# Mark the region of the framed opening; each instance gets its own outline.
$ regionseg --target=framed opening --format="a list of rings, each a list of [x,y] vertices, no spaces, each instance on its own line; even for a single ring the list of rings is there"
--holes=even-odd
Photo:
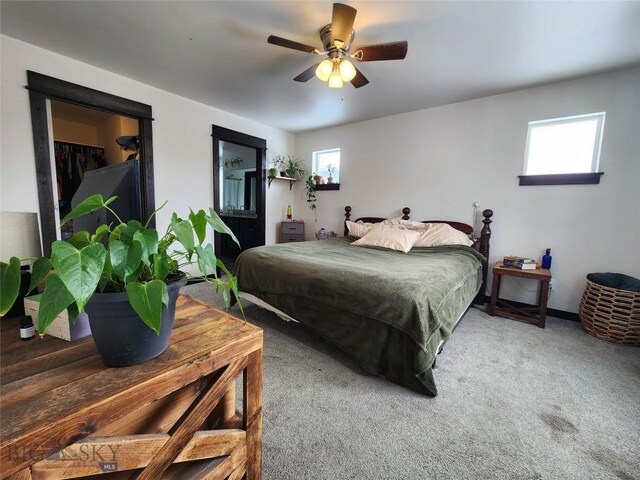
[[[50,114],[47,103],[50,100],[57,100],[137,119],[140,143],[141,193],[142,216],[146,219],[155,209],[153,164],[152,123],[152,107],[147,105],[27,70],[28,86],[29,92],[37,178],[43,253],[47,257],[51,252],[51,245],[57,238],[57,233],[54,198],[54,191],[51,147],[54,143],[49,131]],[[150,225],[155,227],[155,217],[151,220]]]

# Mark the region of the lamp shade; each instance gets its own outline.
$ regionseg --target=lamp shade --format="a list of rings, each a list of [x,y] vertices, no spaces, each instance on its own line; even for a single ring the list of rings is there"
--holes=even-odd
[[[316,69],[315,73],[318,78],[323,81],[327,81],[333,69],[333,63],[330,59],[326,59],[320,63]]]
[[[37,214],[33,212],[10,212],[2,211],[0,214],[0,260],[7,262],[13,256],[23,259],[30,257],[38,257],[42,255]],[[23,264],[32,263],[32,261],[22,261]]]
[[[352,80],[356,75],[356,70],[352,63],[345,59],[341,61],[339,66],[341,77],[344,82],[348,82]]]
[[[328,86],[331,88],[342,88],[343,86],[343,81],[339,71],[335,70],[336,71],[333,71],[329,77],[328,82]]]

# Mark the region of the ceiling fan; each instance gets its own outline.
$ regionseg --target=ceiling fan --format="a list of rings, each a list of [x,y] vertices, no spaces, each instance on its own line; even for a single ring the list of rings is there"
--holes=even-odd
[[[407,53],[408,47],[407,41],[403,41],[362,46],[356,48],[353,54],[349,52],[355,33],[353,26],[357,10],[347,5],[334,2],[333,7],[332,22],[320,29],[320,37],[325,51],[320,51],[315,47],[280,37],[271,35],[267,39],[268,43],[296,50],[319,55],[327,55],[328,58],[314,65],[294,78],[297,82],[308,82],[314,75],[323,81],[327,81],[330,88],[341,88],[344,82],[350,82],[356,88],[360,88],[370,82],[347,58],[351,58],[360,62],[404,59]]]

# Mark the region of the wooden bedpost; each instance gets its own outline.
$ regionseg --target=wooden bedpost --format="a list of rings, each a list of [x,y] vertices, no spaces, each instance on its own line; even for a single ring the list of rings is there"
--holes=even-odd
[[[481,231],[479,242],[480,242],[478,251],[485,257],[485,261],[483,261],[483,280],[481,288],[476,297],[474,303],[482,306],[485,302],[487,278],[489,263],[490,244],[491,230],[490,225],[492,222],[491,217],[493,216],[493,212],[491,209],[487,209],[482,212],[484,218],[482,222],[484,225]]]
[[[348,230],[346,222],[350,220],[351,212],[351,207],[349,206],[345,206],[345,216],[344,231],[344,235],[347,236],[348,234]]]
[[[410,216],[409,218],[410,211],[411,211],[409,207],[404,207],[402,211],[403,214],[402,219],[405,220],[409,220]]]

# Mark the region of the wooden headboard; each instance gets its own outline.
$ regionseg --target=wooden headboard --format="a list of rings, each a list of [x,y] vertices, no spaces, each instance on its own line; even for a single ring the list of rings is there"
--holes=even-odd
[[[490,250],[490,246],[491,230],[490,225],[492,222],[493,211],[490,209],[486,209],[482,212],[483,218],[482,223],[484,224],[479,237],[474,237],[474,228],[470,225],[461,222],[445,220],[423,220],[422,223],[445,223],[462,232],[469,236],[474,242],[473,247],[485,258],[482,265],[483,271],[483,282],[480,290],[475,298],[474,303],[482,305],[485,301],[486,291],[486,283],[488,271],[488,261]],[[355,221],[360,221],[366,223],[378,223],[387,219],[380,217],[359,217]],[[345,222],[350,220],[352,210],[350,206],[345,206],[345,218],[344,235],[348,236],[348,230]],[[402,208],[402,220],[410,220],[410,211],[409,207]]]

